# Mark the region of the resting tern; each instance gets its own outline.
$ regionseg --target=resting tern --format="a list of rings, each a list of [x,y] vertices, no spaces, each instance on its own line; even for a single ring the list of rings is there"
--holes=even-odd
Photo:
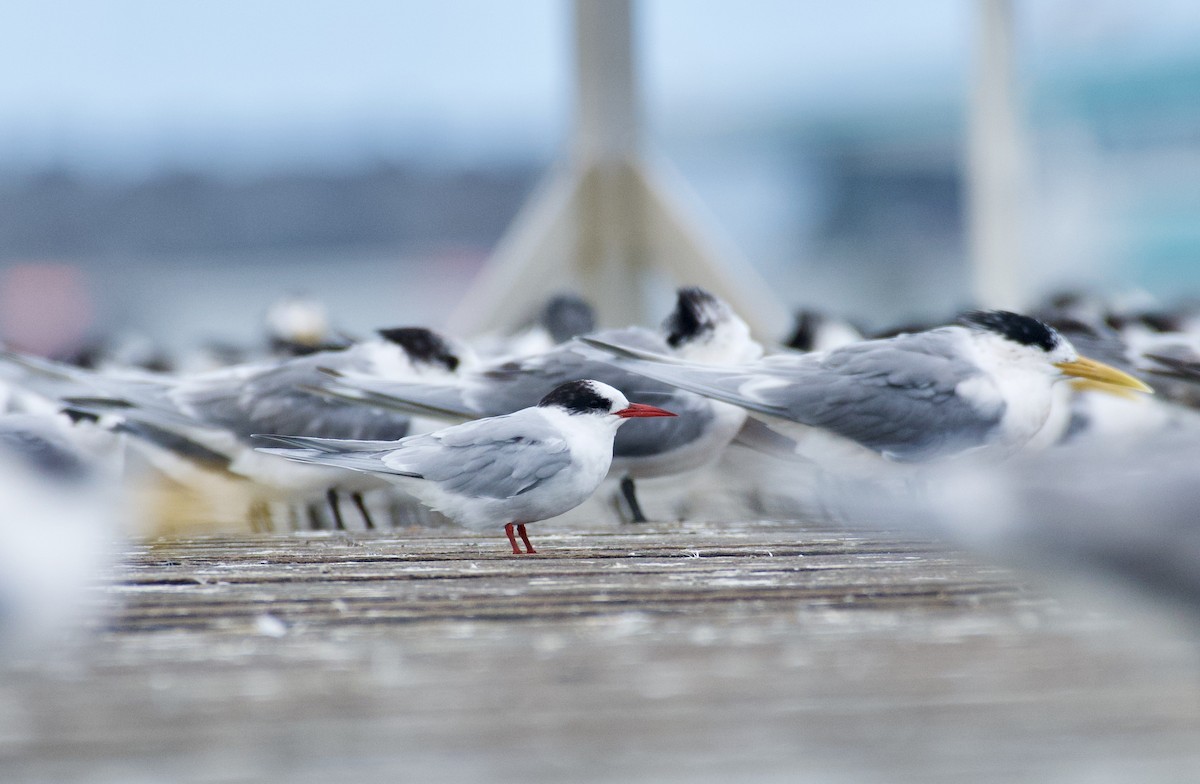
[[[613,473],[622,477],[622,490],[635,522],[645,521],[633,489],[633,479],[673,475],[714,462],[742,426],[746,413],[739,407],[709,400],[647,379],[580,353],[578,344],[567,344],[539,355],[483,365],[440,383],[398,382],[348,371],[322,385],[329,393],[368,404],[436,414],[459,419],[501,415],[532,405],[558,385],[577,378],[594,378],[621,389],[640,400],[649,400],[678,413],[680,417],[620,431],[615,439]],[[658,332],[638,327],[594,333],[598,339],[618,342],[652,352],[720,366],[754,360],[762,355],[762,347],[752,338],[748,327],[727,304],[697,286],[679,289],[675,307]]]
[[[886,339],[865,341],[827,352],[807,354],[780,354],[737,367],[719,368],[682,361],[594,337],[581,339],[592,346],[610,353],[621,368],[741,407],[793,441],[787,445],[801,455],[820,461],[838,444],[900,462],[924,462],[985,448],[996,454],[1012,453],[1031,439],[1045,423],[1051,409],[1053,386],[1062,379],[1079,378],[1116,388],[1150,392],[1150,388],[1132,376],[1110,366],[1083,357],[1056,330],[1031,317],[1004,311],[983,311],[966,314],[960,324]]]
[[[630,418],[676,416],[672,412],[644,404],[630,403],[619,390],[596,380],[576,380],[558,386],[533,407],[394,441],[339,440],[275,435],[262,437],[296,448],[263,448],[259,450],[300,462],[353,470],[379,476],[401,485],[421,501],[467,527],[482,528],[502,522],[514,554],[523,554],[515,537],[519,535],[529,553],[535,553],[524,525],[568,512],[591,496],[609,471],[617,429]]]
[[[177,431],[205,449],[228,459],[228,470],[301,500],[324,494],[338,527],[344,527],[336,496],[339,489],[349,492],[368,527],[372,524],[360,493],[379,485],[349,474],[301,467],[256,453],[249,436],[265,432],[294,433],[334,438],[391,440],[408,434],[410,417],[393,411],[367,409],[304,391],[327,377],[320,369],[329,367],[368,374],[404,378],[444,379],[466,361],[450,342],[425,328],[380,329],[378,338],[340,351],[328,351],[282,360],[260,362],[182,377],[141,374],[98,374],[18,355],[4,355],[6,360],[27,370],[22,381],[85,411],[120,414],[123,418],[160,430]]]

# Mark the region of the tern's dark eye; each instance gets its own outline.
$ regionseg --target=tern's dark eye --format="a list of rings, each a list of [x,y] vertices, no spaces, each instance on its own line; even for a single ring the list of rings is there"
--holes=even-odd
[[[1056,331],[1037,319],[1008,311],[997,310],[995,311],[976,311],[965,314],[961,317],[961,322],[969,326],[993,332],[1019,344],[1039,348],[1049,353],[1062,344],[1062,340]]]

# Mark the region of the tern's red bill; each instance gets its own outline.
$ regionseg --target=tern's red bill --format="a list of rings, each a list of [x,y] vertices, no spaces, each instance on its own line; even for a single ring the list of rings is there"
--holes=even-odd
[[[619,411],[615,412],[617,416],[624,418],[639,417],[672,417],[677,416],[675,413],[656,407],[644,404],[632,403],[629,406]]]

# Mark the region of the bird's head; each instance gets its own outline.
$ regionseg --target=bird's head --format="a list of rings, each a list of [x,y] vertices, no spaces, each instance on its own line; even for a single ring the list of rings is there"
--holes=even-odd
[[[749,326],[725,302],[700,287],[691,286],[678,289],[676,305],[661,326],[667,342],[681,358],[691,361],[719,364],[734,364],[752,361],[762,356],[762,346],[751,337]]]
[[[396,327],[376,330],[383,341],[400,346],[413,368],[430,367],[454,373],[463,361],[463,349],[452,345],[448,339],[433,330],[420,327]]]
[[[285,297],[273,303],[265,315],[265,326],[271,340],[298,346],[320,346],[328,340],[331,330],[327,311],[323,303],[315,299],[298,295]]]
[[[970,312],[961,317],[961,323],[975,332],[979,339],[989,344],[989,349],[1000,354],[1007,363],[1029,367],[1043,368],[1046,373],[1057,378],[1082,380],[1089,387],[1113,392],[1132,390],[1148,393],[1153,392],[1150,387],[1134,377],[1109,365],[1081,356],[1071,343],[1056,330],[1038,319],[1008,311],[994,310]]]
[[[593,380],[579,380],[561,384],[539,401],[538,407],[560,409],[571,415],[611,415],[616,417],[618,423],[630,418],[649,417],[671,417],[677,415],[663,409],[648,405],[629,402],[625,395],[615,388],[605,383]]]
[[[563,343],[577,336],[592,332],[595,328],[595,312],[587,301],[574,294],[565,293],[554,296],[546,302],[540,313],[538,320],[550,335],[555,344]]]

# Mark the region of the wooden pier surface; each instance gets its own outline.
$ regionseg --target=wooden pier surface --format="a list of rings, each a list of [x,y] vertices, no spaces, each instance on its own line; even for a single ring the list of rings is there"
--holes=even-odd
[[[590,533],[534,531],[539,556],[511,557],[503,538],[445,529],[410,532],[207,537],[142,543],[129,547],[115,579],[95,593],[110,612],[85,635],[34,659],[12,661],[0,667],[0,782],[253,782],[582,781],[1079,782],[1200,780],[1200,665],[1193,631],[1132,614],[1061,601],[1004,570],[913,537],[810,529],[799,523],[628,526]]]

